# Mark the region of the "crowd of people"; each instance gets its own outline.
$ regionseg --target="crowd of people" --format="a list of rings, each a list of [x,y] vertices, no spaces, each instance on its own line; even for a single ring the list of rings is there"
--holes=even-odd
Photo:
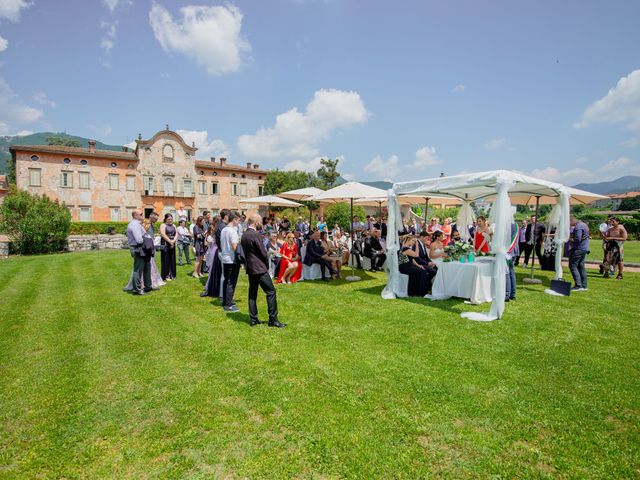
[[[303,266],[319,265],[323,282],[342,277],[343,267],[351,261],[361,270],[365,257],[370,262],[369,270],[375,272],[383,269],[387,259],[386,244],[387,226],[381,217],[368,216],[362,221],[355,216],[351,225],[351,238],[337,223],[332,229],[321,215],[313,223],[300,216],[294,224],[287,218],[249,216],[224,209],[217,216],[206,211],[186,228],[186,218],[180,218],[176,227],[172,214],[165,214],[157,235],[153,227],[159,216],[154,211],[148,219],[143,219],[141,211],[136,210],[127,229],[127,236],[134,263],[129,283],[125,289],[137,295],[144,295],[175,279],[176,265],[191,264],[191,252],[194,256],[192,277],[208,276],[201,296],[219,298],[225,312],[239,312],[234,296],[241,265],[245,267],[250,280],[249,297],[250,323],[260,324],[254,302],[259,286],[267,296],[270,325],[283,326],[278,320],[275,284],[290,285],[302,279]],[[439,218],[435,217],[424,223],[416,218],[404,223],[398,234],[401,245],[398,255],[399,271],[409,277],[408,296],[423,296],[431,292],[439,267],[446,258],[449,246],[463,243],[458,226],[448,217],[441,224]],[[515,265],[529,266],[534,254],[543,269],[552,263],[555,257],[554,230],[533,216],[511,226],[513,241],[507,253],[506,301],[515,300]],[[589,251],[589,230],[587,224],[571,217],[571,237],[565,248],[576,291],[587,290],[585,258]],[[602,231],[604,259],[600,272],[606,277],[617,268],[619,280],[623,274],[623,246],[628,234],[617,218],[612,217]],[[488,255],[493,234],[491,225],[484,216],[479,216],[467,229],[470,247],[478,255]],[[153,258],[158,250],[161,258],[159,273]]]

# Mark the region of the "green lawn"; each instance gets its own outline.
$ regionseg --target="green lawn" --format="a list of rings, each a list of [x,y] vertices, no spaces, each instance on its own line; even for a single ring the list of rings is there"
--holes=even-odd
[[[122,293],[132,264],[127,252],[111,251],[9,259],[0,263],[0,478],[384,478],[631,478],[640,476],[640,320],[638,301],[640,274],[627,274],[624,281],[602,279],[591,272],[589,290],[567,298],[544,295],[542,286],[518,286],[518,301],[509,303],[503,320],[480,324],[459,318],[459,312],[487,306],[468,307],[459,300],[432,302],[421,299],[386,301],[379,297],[386,275],[365,273],[363,282],[353,284],[312,282],[277,287],[281,319],[290,325],[284,330],[247,326],[245,277],[242,273],[237,296],[242,313],[226,315],[208,299],[197,296],[202,286],[181,267],[178,280],[143,298]],[[258,307],[267,315],[263,297]]]
[[[635,241],[627,240],[624,245],[624,259],[625,263],[640,263],[640,241]],[[602,240],[598,239],[592,239],[590,242],[590,253],[588,256],[588,260],[602,262],[603,258]]]

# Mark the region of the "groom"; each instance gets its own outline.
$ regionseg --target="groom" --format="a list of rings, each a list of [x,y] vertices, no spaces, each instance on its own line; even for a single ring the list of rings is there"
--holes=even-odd
[[[145,253],[144,248],[144,238],[146,233],[142,225],[142,221],[143,215],[141,210],[137,209],[132,212],[132,218],[127,227],[127,240],[131,254],[134,260],[133,269],[133,293],[136,295],[142,295],[152,290],[151,271],[151,263],[152,256]],[[142,280],[144,284],[144,289],[143,291]]]

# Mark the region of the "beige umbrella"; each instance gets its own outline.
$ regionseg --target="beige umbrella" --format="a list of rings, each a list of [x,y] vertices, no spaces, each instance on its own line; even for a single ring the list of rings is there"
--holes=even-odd
[[[583,204],[586,205],[600,199],[607,199],[608,197],[598,194],[570,187],[566,187],[570,195],[570,204],[575,205]],[[537,201],[539,205],[551,204],[552,205],[557,203],[558,196],[540,195],[542,196],[526,195],[516,195],[511,198],[511,204],[530,205],[535,205]]]
[[[297,189],[285,192],[280,193],[279,196],[287,198],[294,200],[303,201],[307,201],[316,195],[324,191],[320,189],[315,187],[307,187],[305,188]],[[312,223],[312,208],[308,203],[309,213],[309,225],[313,224]]]
[[[267,195],[265,196],[253,197],[240,200],[238,203],[260,205],[265,205],[268,207],[269,213],[272,206],[283,207],[298,207],[302,204],[273,195]]]

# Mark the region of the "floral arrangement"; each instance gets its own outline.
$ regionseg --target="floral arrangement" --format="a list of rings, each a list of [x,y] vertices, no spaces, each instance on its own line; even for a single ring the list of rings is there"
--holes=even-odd
[[[445,261],[459,261],[463,257],[467,257],[470,252],[473,252],[473,246],[466,242],[461,241],[457,241],[451,243],[445,247],[445,253],[448,255],[445,257]]]

